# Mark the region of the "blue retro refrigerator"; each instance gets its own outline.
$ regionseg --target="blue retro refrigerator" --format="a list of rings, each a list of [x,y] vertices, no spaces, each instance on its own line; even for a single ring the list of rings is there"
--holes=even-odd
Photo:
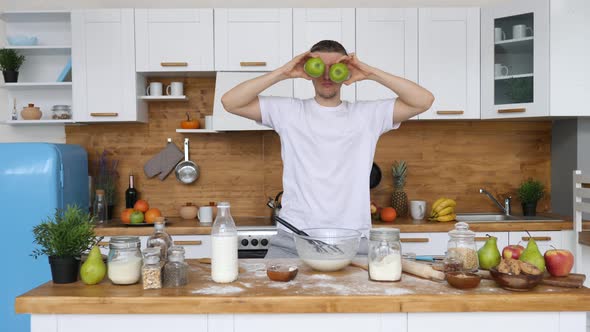
[[[32,228],[55,213],[57,208],[61,209],[69,205],[76,204],[87,209],[89,205],[88,163],[86,151],[79,145],[39,143],[0,143],[0,250],[2,266],[0,270],[0,331],[23,332],[30,330],[30,315],[15,314],[14,305],[15,297],[43,283],[51,280],[51,273],[47,257],[43,256],[35,259],[30,255],[36,246],[33,242]]]

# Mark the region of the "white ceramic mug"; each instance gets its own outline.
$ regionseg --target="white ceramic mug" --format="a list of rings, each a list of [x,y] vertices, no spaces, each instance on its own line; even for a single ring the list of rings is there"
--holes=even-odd
[[[166,94],[168,95],[175,96],[179,96],[183,95],[183,83],[181,82],[171,82],[171,84],[166,87]]]
[[[503,28],[495,28],[494,31],[495,39],[496,43],[497,41],[501,41],[506,39],[506,33],[501,29]]]
[[[161,96],[162,94],[162,89],[163,87],[161,82],[151,82],[147,88],[146,91],[146,95],[153,96]]]
[[[410,210],[412,219],[417,220],[423,220],[425,216],[426,206],[426,201],[418,200],[412,200],[410,203]]]
[[[532,29],[528,27],[524,24],[517,24],[519,25],[514,25],[512,28],[512,38],[515,39],[519,39],[527,37],[527,31],[530,31],[530,36],[534,35]]]
[[[205,116],[205,129],[213,129],[213,117],[209,115],[207,116]]]
[[[201,223],[212,223],[213,221],[213,207],[211,206],[201,206],[198,211],[198,218]]]
[[[508,67],[501,64],[495,64],[494,67],[494,75],[495,77],[508,76],[509,72],[509,68]]]

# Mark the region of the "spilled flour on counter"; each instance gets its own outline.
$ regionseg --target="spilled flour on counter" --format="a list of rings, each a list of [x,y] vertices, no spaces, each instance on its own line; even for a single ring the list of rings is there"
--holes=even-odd
[[[239,287],[228,285],[224,286],[214,285],[216,286],[211,286],[203,289],[195,290],[192,291],[192,294],[205,294],[209,295],[216,294],[227,294],[243,292],[244,290],[245,289]]]

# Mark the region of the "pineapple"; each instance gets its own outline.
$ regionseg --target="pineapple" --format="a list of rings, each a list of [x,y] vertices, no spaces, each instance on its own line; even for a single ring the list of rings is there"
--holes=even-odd
[[[407,166],[406,162],[402,160],[401,162],[395,161],[392,167],[392,171],[394,182],[394,191],[392,195],[392,206],[396,211],[398,216],[405,217],[408,215],[408,200],[406,192],[404,192],[404,187],[406,182],[407,170]]]

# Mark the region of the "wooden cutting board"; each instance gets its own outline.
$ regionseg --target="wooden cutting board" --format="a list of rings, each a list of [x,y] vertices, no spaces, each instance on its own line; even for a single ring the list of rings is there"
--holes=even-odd
[[[541,284],[553,286],[563,287],[570,288],[579,288],[583,287],[583,284],[586,278],[585,274],[578,274],[572,273],[565,277],[554,277],[546,273],[541,283]],[[490,271],[481,270],[477,273],[485,279],[492,279],[489,272]]]

